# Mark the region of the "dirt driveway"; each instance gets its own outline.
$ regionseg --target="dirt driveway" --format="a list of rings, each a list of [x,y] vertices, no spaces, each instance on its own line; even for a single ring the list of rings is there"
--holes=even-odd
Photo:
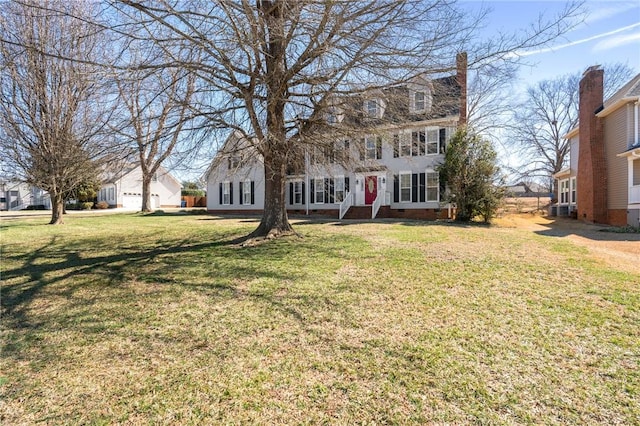
[[[538,234],[568,239],[577,245],[587,248],[592,256],[617,269],[640,274],[640,233],[633,233],[611,232],[618,229],[604,225],[587,224],[577,220],[565,218],[551,218],[529,213],[522,214],[511,214],[496,220],[497,226],[530,230]]]

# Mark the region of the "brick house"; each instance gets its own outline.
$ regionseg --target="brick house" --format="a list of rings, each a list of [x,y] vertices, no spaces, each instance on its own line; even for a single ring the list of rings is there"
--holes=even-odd
[[[596,67],[590,67],[584,74],[580,82],[579,99],[579,124],[564,137],[570,142],[570,158],[569,167],[555,174],[559,189],[557,211],[559,215],[574,215],[585,222],[609,224],[619,226],[629,225],[640,226],[640,122],[639,118],[640,96],[640,74],[632,79],[609,99],[603,102],[603,91],[604,71]]]
[[[415,78],[408,84],[353,97],[346,101],[350,106],[348,110],[338,107],[331,109],[326,118],[329,124],[348,121],[351,127],[367,129],[354,136],[333,139],[331,152],[305,152],[301,154],[300,166],[289,169],[286,185],[286,203],[289,214],[304,214],[324,215],[337,218],[368,218],[381,217],[434,219],[451,215],[450,211],[441,204],[442,190],[438,177],[437,166],[442,163],[447,143],[460,124],[466,123],[467,61],[465,53],[457,55],[457,72],[453,75],[431,80],[423,76]],[[209,212],[221,214],[261,213],[264,205],[264,170],[261,159],[238,133],[233,133],[213,160],[204,177],[207,182],[207,208]],[[351,161],[341,161],[337,158],[347,158]]]

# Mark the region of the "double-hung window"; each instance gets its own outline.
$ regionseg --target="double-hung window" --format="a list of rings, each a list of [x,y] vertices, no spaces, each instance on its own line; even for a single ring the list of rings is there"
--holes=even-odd
[[[249,180],[245,180],[243,186],[243,193],[242,195],[243,199],[243,204],[251,204],[251,181]]]
[[[421,112],[425,110],[426,108],[426,93],[421,91],[416,91],[418,92],[415,92],[413,97],[414,105],[414,111],[417,112]]]
[[[436,172],[426,172],[426,201],[439,201],[439,174]]]
[[[338,177],[335,179],[334,186],[334,195],[335,201],[336,203],[340,203],[344,200],[345,192],[345,182],[344,177]]]
[[[412,177],[411,173],[401,173],[399,177],[400,179],[399,185],[400,193],[400,202],[411,202],[411,185]]]
[[[222,187],[222,204],[224,205],[228,205],[230,204],[231,190],[231,182],[223,182]]]
[[[325,202],[324,197],[325,190],[324,185],[324,180],[325,179],[322,178],[318,179],[314,179],[314,183],[315,201],[316,204],[322,204]]]
[[[371,117],[378,117],[378,103],[376,99],[369,99],[365,101],[365,107],[367,115]]]
[[[372,136],[365,136],[365,159],[381,159],[382,151],[381,146],[382,148],[382,141],[380,137]]]
[[[295,181],[297,182],[293,182],[293,203],[296,204],[302,204],[303,194],[303,182],[301,181]]]
[[[426,152],[428,154],[438,154],[439,150],[438,151],[439,145],[439,129],[427,129],[426,142],[427,147]]]
[[[569,197],[569,180],[563,180],[561,181],[560,182],[560,204],[564,204],[568,203]]]

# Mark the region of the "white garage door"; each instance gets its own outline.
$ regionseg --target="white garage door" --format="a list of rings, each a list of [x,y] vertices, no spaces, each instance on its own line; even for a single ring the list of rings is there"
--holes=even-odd
[[[128,209],[135,209],[140,210],[142,206],[142,196],[140,195],[123,195],[122,204],[123,208]]]

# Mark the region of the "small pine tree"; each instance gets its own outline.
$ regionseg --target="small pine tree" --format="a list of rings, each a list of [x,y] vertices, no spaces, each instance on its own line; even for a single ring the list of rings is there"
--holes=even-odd
[[[456,221],[468,222],[479,216],[487,223],[494,217],[503,196],[503,190],[495,184],[500,178],[497,162],[497,155],[490,142],[471,132],[467,128],[459,129],[448,144],[444,162],[439,168],[440,179],[447,187],[446,200],[457,205]]]

